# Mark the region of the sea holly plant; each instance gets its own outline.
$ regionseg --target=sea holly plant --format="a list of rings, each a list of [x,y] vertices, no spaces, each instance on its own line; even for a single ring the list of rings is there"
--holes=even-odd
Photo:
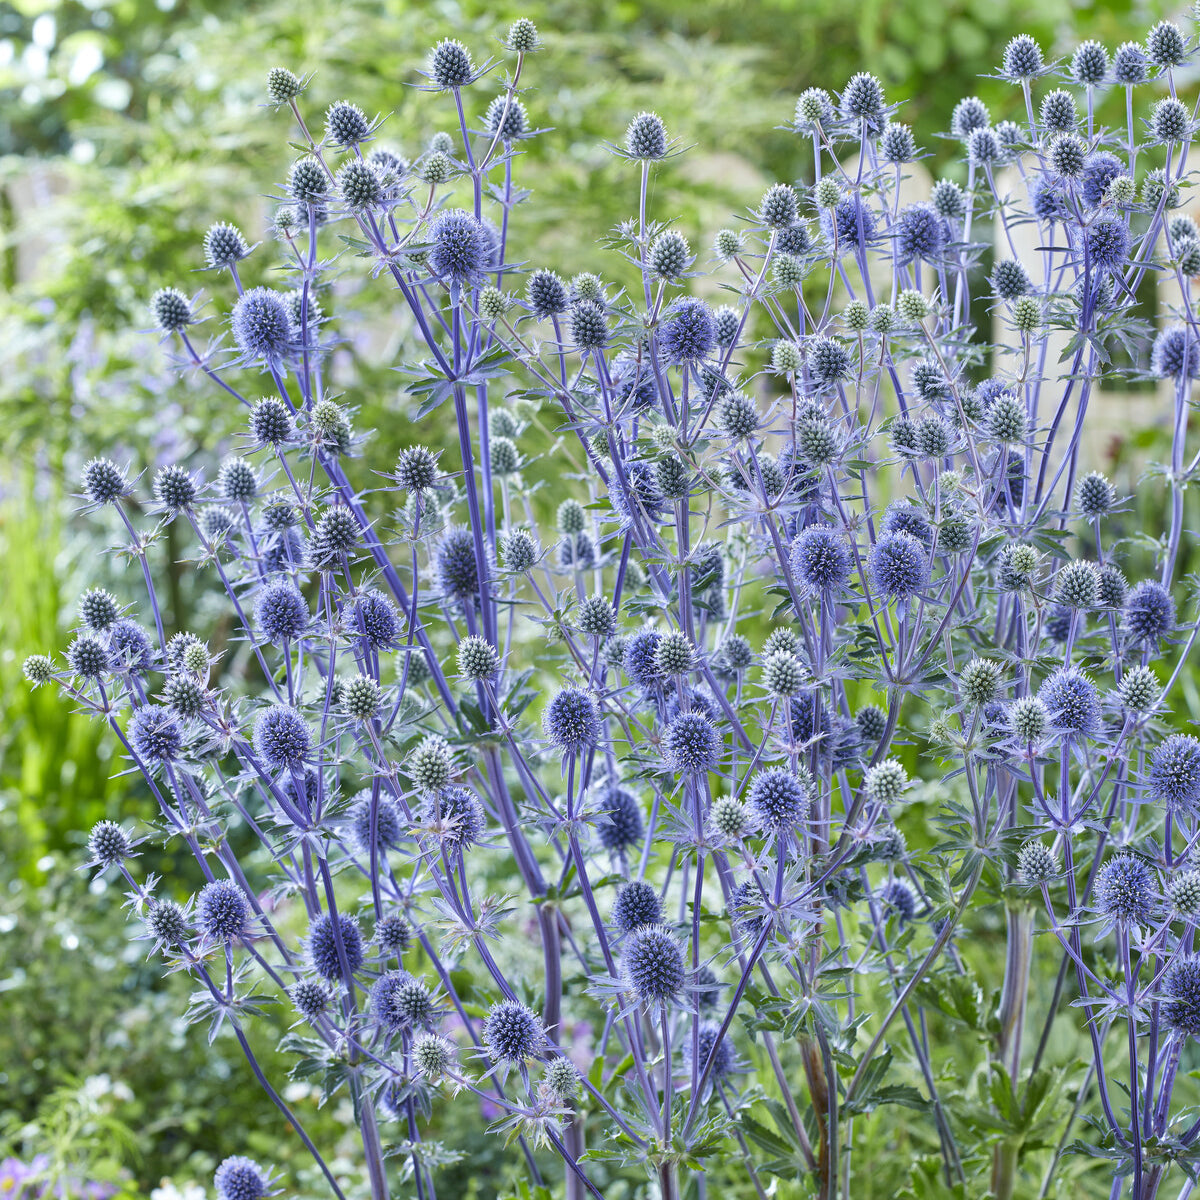
[[[998,70],[1015,86],[1012,121],[968,96],[946,118],[960,166],[911,204],[900,188],[920,150],[874,75],[802,94],[793,113],[800,181],[775,185],[700,250],[651,202],[654,173],[685,148],[652,112],[635,113],[610,148],[628,174],[631,217],[608,236],[618,282],[518,257],[520,144],[538,133],[523,95],[539,35],[522,19],[483,63],[453,39],[432,49],[421,83],[458,132],[391,149],[385,124],[343,100],[320,116],[305,109],[306,79],[272,69],[266,96],[299,155],[278,190],[272,236],[255,248],[234,224],[214,225],[203,245],[213,305],[166,285],[149,304],[173,363],[243,407],[245,430],[224,460],[171,463],[143,480],[134,464],[94,458],[81,473],[83,509],[112,528],[144,593],[133,606],[98,588],[83,595],[71,645],[25,669],[107,723],[159,807],[137,830],[106,820],[91,833],[89,868],[123,875],[137,937],[196,986],[189,1018],[239,1042],[259,1084],[314,1157],[331,1195],[436,1197],[455,1106],[484,1106],[524,1188],[600,1197],[624,1179],[643,1195],[703,1197],[709,1178],[746,1195],[861,1196],[866,1172],[910,1175],[878,1149],[881,1116],[902,1107],[915,1140],[912,1195],[1033,1195],[1083,1163],[1110,1196],[1190,1195],[1200,1159],[1192,1070],[1199,1031],[1200,745],[1168,707],[1198,633],[1194,597],[1178,571],[1186,491],[1200,461],[1188,424],[1200,347],[1190,288],[1200,271],[1200,230],[1180,212],[1197,115],[1176,88],[1196,46],[1170,22],[1111,54],[1094,42],[1055,65],[1028,36],[1009,41]],[[361,469],[364,431],[330,379],[341,329],[328,283],[352,271],[395,293],[421,349],[404,363],[412,441],[383,476]],[[1162,529],[1127,529],[1121,492],[1087,461],[1084,434],[1101,377],[1159,379],[1172,456],[1138,485],[1162,496]],[[350,1101],[361,1144],[360,1173],[340,1178],[245,1033],[282,1006],[295,1076]],[[156,585],[150,550],[170,527],[215,595],[212,627],[179,630]],[[190,895],[139,866],[147,840],[186,845],[204,882]],[[266,1196],[287,1180],[236,1154],[216,1174],[224,1200]],[[971,941],[1003,925],[1005,955],[991,979]],[[1106,90],[1128,98],[1128,121],[1110,130],[1095,115]],[[1165,326],[1141,300],[1151,277],[1173,297]],[[1074,1029],[1081,1053],[1057,1054],[1052,1030]],[[946,1055],[947,1038],[979,1048],[973,1064]],[[242,284],[263,259],[274,286]]]

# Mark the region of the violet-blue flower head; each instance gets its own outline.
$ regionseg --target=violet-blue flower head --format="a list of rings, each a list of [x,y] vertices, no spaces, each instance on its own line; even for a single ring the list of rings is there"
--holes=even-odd
[[[930,576],[930,563],[924,547],[918,539],[905,532],[881,533],[869,556],[869,568],[873,585],[878,592],[885,596],[898,599],[910,597],[928,584]]]
[[[541,1021],[533,1011],[517,1000],[499,1001],[491,1007],[483,1026],[483,1041],[493,1062],[517,1064],[540,1055],[546,1047],[546,1036]]]
[[[861,248],[865,249],[876,236],[876,223],[874,214],[855,192],[841,197],[832,208],[822,210],[820,220],[825,237],[832,244],[836,244],[839,255]]]
[[[934,263],[941,257],[949,237],[949,230],[945,220],[931,204],[917,203],[906,206],[899,214],[893,232],[895,238],[897,258],[900,263],[908,263],[915,259]]]
[[[1135,642],[1154,644],[1173,631],[1175,624],[1175,602],[1169,591],[1155,580],[1144,580],[1131,589],[1126,599],[1124,613],[1125,627]]]
[[[362,937],[358,921],[348,914],[338,913],[336,920],[336,930],[333,916],[328,913],[321,913],[311,921],[308,937],[308,951],[313,967],[319,975],[328,980],[343,979],[343,973],[338,954],[337,939],[339,933],[351,976],[360,969],[364,960]]]
[[[1100,700],[1096,687],[1087,676],[1075,668],[1070,666],[1059,668],[1042,683],[1038,693],[1049,714],[1053,727],[1060,732],[1072,735],[1088,736],[1098,732],[1100,721]]]
[[[496,266],[496,244],[493,232],[465,210],[449,210],[441,213],[434,221],[429,232],[430,249],[428,253],[428,260],[431,271],[444,281],[460,284],[468,284]]]
[[[758,772],[752,781],[748,793],[747,804],[765,830],[776,832],[794,828],[804,820],[809,810],[809,798],[803,782],[797,775],[788,770],[773,768]]]
[[[1123,925],[1140,925],[1149,920],[1155,907],[1156,889],[1153,871],[1147,863],[1140,859],[1127,854],[1118,854],[1101,868],[1096,878],[1095,897],[1096,906],[1102,914]]]
[[[1177,959],[1167,972],[1162,982],[1162,996],[1164,1001],[1161,1010],[1164,1023],[1171,1029],[1181,1034],[1192,1037],[1200,1037],[1200,956],[1191,955]]]
[[[1151,358],[1152,373],[1158,377],[1179,379],[1184,376],[1195,378],[1200,372],[1200,339],[1180,324],[1166,329],[1159,333],[1154,343]]]
[[[659,347],[667,361],[671,363],[691,362],[707,357],[712,351],[715,344],[716,333],[712,311],[706,303],[696,298],[684,298],[675,302],[668,311],[658,334]]]
[[[659,924],[662,919],[663,907],[658,891],[649,884],[637,879],[624,885],[618,893],[612,908],[612,922],[621,932],[626,933],[643,926]]]
[[[576,751],[595,745],[600,733],[600,721],[595,702],[589,692],[577,687],[567,687],[560,690],[553,698],[543,714],[543,729],[548,739],[555,745],[565,750]]]
[[[130,744],[138,756],[152,763],[175,761],[181,753],[183,741],[182,728],[177,718],[167,708],[156,706],[143,706],[136,711],[130,721],[127,732]]]
[[[601,810],[596,823],[597,834],[602,845],[610,851],[622,851],[642,840],[644,829],[641,807],[636,796],[626,788],[616,785],[608,790],[601,803]]]
[[[719,758],[722,746],[722,738],[710,720],[699,712],[685,712],[677,716],[666,729],[663,740],[664,753],[670,765],[677,771],[684,773],[702,773],[711,769]]]
[[[222,1161],[214,1175],[214,1184],[219,1200],[260,1200],[268,1194],[268,1182],[264,1173],[257,1163],[245,1156],[231,1156]]]
[[[199,894],[196,907],[196,920],[198,928],[211,941],[229,942],[243,934],[249,919],[249,907],[244,892],[230,880],[216,880],[207,884]]]
[[[284,356],[292,345],[294,334],[286,297],[266,287],[255,287],[244,292],[235,304],[230,317],[234,339],[239,349],[248,357],[275,362]]]
[[[622,974],[630,989],[644,1002],[662,1004],[675,1000],[683,990],[687,975],[683,951],[671,931],[663,925],[640,926],[631,931],[627,938],[622,958]]]
[[[253,738],[255,750],[268,766],[275,770],[298,768],[310,754],[312,745],[311,733],[301,714],[295,708],[282,704],[275,704],[262,711],[255,720]]]
[[[1190,735],[1172,734],[1162,741],[1152,752],[1148,774],[1148,791],[1150,796],[1164,805],[1168,811],[1194,813],[1200,803],[1200,740]]]
[[[848,542],[841,532],[827,526],[813,525],[800,532],[792,543],[790,555],[792,568],[799,580],[811,591],[817,593],[831,593],[844,588],[849,580],[852,565]]]

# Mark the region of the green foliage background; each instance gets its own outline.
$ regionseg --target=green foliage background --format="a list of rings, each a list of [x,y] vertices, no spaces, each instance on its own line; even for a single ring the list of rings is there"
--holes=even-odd
[[[631,210],[630,180],[604,149],[638,109],[655,108],[691,152],[655,176],[655,201],[699,245],[774,179],[795,179],[807,155],[782,125],[804,87],[838,88],[860,68],[878,73],[940,169],[951,147],[938,136],[955,101],[976,92],[1005,117],[1018,95],[988,78],[1012,33],[1030,31],[1054,54],[1094,36],[1112,48],[1170,12],[1157,3],[1052,0],[532,0],[531,4],[316,0],[239,4],[177,0],[0,3],[0,526],[4,589],[0,618],[0,1153],[50,1153],[74,1175],[120,1179],[128,1195],[144,1195],[161,1177],[206,1180],[220,1156],[246,1151],[299,1171],[304,1157],[259,1097],[232,1043],[206,1044],[177,1021],[187,991],[179,979],[163,981],[128,934],[115,887],[98,894],[74,868],[95,819],[150,811],[102,730],[69,711],[52,691],[30,692],[19,675],[23,656],[64,646],[84,568],[130,601],[118,562],[101,558],[100,527],[74,523],[64,494],[85,455],[115,450],[147,468],[180,451],[219,456],[239,418],[213,391],[170,376],[146,329],[145,299],[158,287],[208,288],[211,277],[195,274],[204,228],[223,218],[262,238],[273,206],[267,193],[289,164],[285,121],[261,107],[268,65],[316,73],[306,100],[310,113],[343,96],[390,116],[383,136],[412,156],[436,130],[415,74],[433,40],[453,32],[483,57],[513,16],[530,16],[544,35],[527,98],[533,124],[551,131],[528,142],[519,182],[532,190],[512,251],[564,272],[615,270],[599,238]],[[362,428],[380,431],[367,448],[368,466],[386,463],[410,436],[407,401],[390,366],[404,351],[409,329],[384,288],[363,289],[350,272],[332,302],[343,330],[368,330],[339,354],[338,381]],[[877,1169],[862,1178],[860,1196],[943,1195],[908,1162],[924,1153],[891,1118],[862,1123]],[[446,1169],[446,1194],[489,1197],[509,1191],[482,1120],[453,1134],[464,1163]],[[173,572],[173,608],[181,625],[196,602],[166,547],[161,567]],[[983,975],[1004,952],[1001,926],[972,947]],[[1055,1186],[1071,1195],[1092,1167],[1075,1161]],[[948,1019],[934,1039],[974,1038],[969,1020]],[[260,1022],[258,1047],[268,1064],[280,1029]],[[96,1098],[80,1081],[106,1075],[123,1086]],[[186,872],[189,866],[148,852],[146,870]],[[332,1111],[313,1118],[330,1132],[340,1124]],[[483,83],[474,102],[480,114],[492,92]]]

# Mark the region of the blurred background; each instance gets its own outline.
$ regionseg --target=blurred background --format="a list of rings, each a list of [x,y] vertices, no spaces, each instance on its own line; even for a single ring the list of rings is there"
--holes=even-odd
[[[231,1152],[259,1156],[303,1177],[302,1155],[263,1107],[234,1044],[184,1029],[185,981],[165,980],[127,931],[118,888],[92,886],[76,868],[94,820],[149,812],[139,784],[121,772],[110,739],[48,689],[30,692],[19,671],[26,654],[62,649],[84,579],[134,600],[103,526],[74,518],[68,495],[84,458],[106,452],[151,472],[160,460],[194,452],[215,462],[242,419],[211,387],[173,376],[147,327],[146,300],[158,286],[224,291],[226,281],[199,273],[203,231],[217,219],[238,223],[253,242],[263,237],[290,159],[288,121],[263,106],[265,72],[272,64],[315,74],[304,103],[315,118],[335,98],[391,115],[381,137],[412,157],[448,114],[413,87],[430,44],[452,34],[485,59],[514,16],[533,18],[546,45],[531,64],[527,102],[533,126],[547,131],[524,143],[518,182],[532,192],[520,215],[512,255],[569,274],[589,269],[620,278],[602,235],[633,210],[634,176],[605,150],[639,109],[653,108],[691,151],[655,175],[654,211],[674,217],[703,254],[710,235],[776,180],[796,181],[812,166],[807,147],[786,130],[798,93],[811,85],[836,90],[862,68],[878,74],[927,153],[928,171],[960,178],[957,145],[941,137],[955,101],[978,93],[997,119],[1017,115],[1020,93],[991,77],[1012,34],[1031,32],[1052,59],[1090,37],[1113,49],[1174,11],[1158,3],[1010,0],[550,0],[422,3],[409,0],[284,0],[278,3],[165,0],[0,3],[0,632],[0,1196],[12,1195],[31,1161],[66,1164],[73,1177],[161,1200],[201,1200],[215,1162]],[[331,304],[347,342],[337,355],[336,382],[372,436],[367,465],[386,464],[413,435],[393,365],[409,334],[386,289],[368,287],[350,266]],[[463,1162],[445,1169],[448,1196],[510,1194],[482,1118],[455,1132]],[[177,626],[205,617],[169,538],[159,549]],[[1130,491],[1135,463],[1154,451],[1153,429],[1136,442],[1113,441],[1097,464]],[[862,1181],[872,1194],[896,1196],[904,1174]],[[269,1061],[281,1026],[259,1022],[259,1052]],[[269,281],[269,255],[257,255],[247,283]],[[480,116],[497,85],[485,81],[473,99]],[[187,869],[156,850],[153,870]],[[1157,517],[1133,514],[1130,524],[1154,529]],[[1193,680],[1184,703],[1200,711]]]

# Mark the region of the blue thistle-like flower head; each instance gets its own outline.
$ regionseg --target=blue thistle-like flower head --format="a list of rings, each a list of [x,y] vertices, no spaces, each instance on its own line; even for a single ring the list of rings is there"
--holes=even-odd
[[[307,947],[312,966],[320,976],[328,980],[343,979],[343,973],[339,959],[337,940],[339,933],[351,976],[363,966],[364,955],[361,931],[358,922],[350,914],[337,913],[336,922],[330,913],[320,913],[310,924]]]
[[[839,254],[844,254],[860,248],[864,249],[875,239],[877,232],[875,216],[856,192],[842,197],[830,208],[823,209],[820,218],[822,230],[827,240],[836,246]]]
[[[668,151],[668,140],[665,126],[661,118],[655,113],[643,112],[635,116],[627,128],[625,138],[625,149],[630,157],[637,160],[650,161],[665,158]]]
[[[330,142],[343,149],[352,148],[370,137],[371,125],[360,107],[348,101],[338,101],[330,106],[326,114],[326,134]]]
[[[1080,192],[1086,206],[1093,208],[1099,207],[1112,180],[1126,171],[1124,165],[1116,155],[1107,151],[1098,151],[1088,156],[1084,164]]]
[[[410,1032],[415,1029],[429,1029],[439,1012],[434,1000],[424,982],[404,970],[385,972],[371,988],[370,1005],[372,1014],[378,1023],[390,1032]]]
[[[129,835],[118,823],[108,820],[102,820],[93,826],[88,839],[88,849],[93,862],[100,867],[105,868],[121,863],[129,856],[132,850],[132,842]]]
[[[1043,682],[1037,694],[1049,713],[1052,725],[1057,731],[1071,735],[1088,736],[1098,733],[1100,721],[1100,700],[1096,687],[1088,677],[1074,667],[1064,667],[1058,669]]]
[[[844,588],[849,581],[852,565],[848,542],[843,534],[827,526],[813,525],[800,532],[792,543],[790,557],[793,571],[806,588],[815,593],[830,593]]]
[[[396,802],[388,796],[380,796],[376,805],[375,820],[376,835],[373,841],[371,834],[372,822],[372,806],[368,789],[350,812],[350,820],[356,841],[365,854],[369,852],[373,844],[385,847],[394,847],[399,843],[402,829],[400,813]]]
[[[876,77],[866,72],[861,72],[854,75],[849,81],[841,96],[840,107],[843,116],[857,120],[864,120],[871,124],[878,124],[884,115],[885,97],[881,83]]]
[[[483,1026],[483,1041],[490,1057],[497,1063],[519,1064],[543,1054],[547,1043],[545,1031],[539,1018],[533,1011],[518,1001],[500,1001],[491,1007]]]
[[[126,493],[127,487],[125,472],[108,458],[93,458],[86,463],[81,474],[81,487],[90,502],[97,505],[112,503]]]
[[[245,932],[249,919],[249,907],[245,895],[237,885],[228,880],[216,880],[207,884],[200,892],[197,901],[195,916],[197,926],[206,938],[214,942],[227,942],[239,937]]]
[[[567,687],[560,690],[553,698],[543,714],[543,729],[548,739],[555,745],[565,750],[576,751],[595,745],[600,731],[600,721],[595,702],[589,692],[577,687]]]
[[[474,538],[470,530],[465,528],[452,528],[446,532],[437,547],[435,558],[435,567],[438,580],[445,595],[455,599],[463,600],[479,594],[480,584]]]
[[[526,293],[532,314],[540,320],[567,311],[570,301],[566,285],[555,272],[545,269],[538,269],[531,274],[526,286]]]
[[[474,67],[469,50],[457,39],[446,38],[437,43],[430,52],[428,64],[428,75],[435,85],[444,90],[458,89],[471,83],[474,77]]]
[[[893,231],[898,261],[905,264],[915,259],[936,263],[943,253],[949,237],[949,230],[945,219],[932,204],[918,203],[906,206],[899,214]]]
[[[661,635],[653,630],[645,630],[630,638],[624,648],[624,670],[631,680],[643,687],[651,687],[662,678],[657,659],[657,651]]]
[[[184,908],[171,899],[156,899],[150,903],[144,918],[147,932],[154,940],[156,949],[172,951],[188,942],[189,921],[187,913]]]
[[[1191,955],[1177,959],[1167,972],[1162,983],[1162,1017],[1167,1027],[1184,1036],[1200,1037],[1200,956]]]
[[[330,994],[325,985],[315,980],[302,979],[292,987],[289,994],[296,1011],[306,1020],[314,1021],[328,1010],[330,1003]]]
[[[154,655],[149,635],[138,623],[128,618],[120,618],[112,624],[108,632],[109,665],[114,671],[131,674],[145,674],[153,668]]]
[[[1146,39],[1146,49],[1150,59],[1155,65],[1166,68],[1178,66],[1184,62],[1187,50],[1187,40],[1177,25],[1169,20],[1160,20],[1148,33]]]
[[[499,136],[502,141],[509,143],[524,137],[528,132],[528,117],[524,104],[514,96],[498,95],[490,102],[484,118],[484,126],[492,137]]]
[[[613,923],[620,932],[627,933],[643,926],[661,924],[663,907],[658,891],[650,885],[642,881],[635,880],[624,885],[618,893],[612,908]]]
[[[1015,82],[1035,78],[1043,69],[1043,58],[1041,50],[1036,41],[1028,34],[1020,34],[1011,39],[1006,47],[1003,58],[1002,72],[1006,78]]]
[[[711,1057],[710,1079],[719,1079],[730,1074],[738,1063],[730,1037],[722,1035],[720,1023],[706,1021],[701,1024],[698,1031],[695,1052],[690,1042],[684,1043],[685,1061],[691,1062],[693,1053],[695,1053],[697,1069],[703,1072]]]
[[[570,310],[572,339],[576,347],[581,351],[593,351],[603,349],[608,343],[609,331],[604,309],[600,304],[589,300],[583,300],[574,304]]]
[[[823,336],[817,336],[810,339],[806,347],[807,362],[813,382],[819,387],[830,387],[850,374],[852,362],[850,351],[845,345],[835,339]]]
[[[426,817],[436,828],[441,841],[449,847],[466,849],[478,843],[486,828],[486,813],[475,792],[463,786],[453,785],[438,792],[430,797],[426,805]]]
[[[661,925],[640,926],[630,932],[626,940],[622,960],[622,974],[626,983],[639,999],[646,1003],[665,1004],[677,999],[685,986],[687,974],[683,950],[670,930]]]
[[[988,127],[991,123],[989,111],[981,99],[975,95],[961,99],[955,106],[952,112],[950,130],[953,135],[965,141],[974,130]]]
[[[1197,377],[1200,373],[1200,340],[1183,325],[1176,325],[1164,330],[1157,337],[1152,348],[1151,367],[1153,374],[1161,378]]]
[[[898,599],[910,597],[928,584],[930,576],[930,564],[924,545],[909,533],[898,531],[890,533],[882,533],[870,553],[868,564],[873,586],[882,595]]]
[[[1088,261],[1095,267],[1107,271],[1119,271],[1128,259],[1130,250],[1130,237],[1128,228],[1123,220],[1118,217],[1103,217],[1095,220],[1084,229],[1084,245]]]
[[[293,769],[301,766],[310,753],[312,746],[311,732],[300,713],[295,708],[277,703],[262,711],[255,720],[253,738],[255,750],[268,766],[274,770]]]
[[[720,756],[722,745],[722,738],[711,721],[701,713],[695,712],[680,713],[668,726],[663,737],[663,749],[668,762],[675,770],[684,773],[702,773],[712,768]]]
[[[973,130],[968,136],[966,144],[968,161],[977,166],[985,166],[1003,158],[1003,148],[995,131],[986,127]]]
[[[927,549],[932,546],[933,536],[933,529],[925,515],[913,504],[906,500],[896,500],[889,504],[882,517],[880,527],[881,533],[906,533],[915,538]]]
[[[375,650],[391,648],[395,643],[399,628],[399,616],[392,601],[380,591],[370,590],[360,595],[356,609],[356,618],[367,641]]]
[[[1070,216],[1070,209],[1067,201],[1065,183],[1059,177],[1048,174],[1038,174],[1032,180],[1029,185],[1031,207],[1035,216],[1044,221],[1064,221]]]
[[[944,179],[936,182],[931,189],[930,202],[938,213],[947,220],[963,218],[966,211],[966,197],[961,187],[953,180]]]
[[[880,154],[884,161],[901,164],[911,162],[916,157],[916,144],[910,127],[902,124],[890,123],[885,127],[880,139]]]
[[[1141,925],[1149,920],[1156,906],[1157,889],[1153,871],[1147,862],[1127,854],[1119,854],[1107,862],[1100,870],[1096,878],[1095,895],[1096,906],[1101,913],[1115,922],[1125,925]]]
[[[286,298],[268,287],[255,287],[243,293],[234,306],[230,319],[235,342],[245,356],[275,362],[284,357],[292,347],[295,335]]]
[[[130,721],[127,732],[130,744],[137,755],[150,763],[171,762],[180,756],[183,745],[183,731],[178,719],[167,708],[156,706],[143,706],[136,711]]]
[[[1158,640],[1171,633],[1175,625],[1175,604],[1170,592],[1155,580],[1143,580],[1129,592],[1125,602],[1124,619],[1125,626],[1135,642],[1156,644]]]
[[[218,1166],[214,1175],[214,1184],[219,1200],[260,1200],[268,1194],[269,1184],[266,1175],[257,1163],[245,1156],[232,1156],[227,1158]]]
[[[228,267],[244,258],[250,252],[248,244],[240,230],[236,226],[226,223],[217,223],[210,227],[204,236],[204,248],[206,261],[209,267],[214,268]]]
[[[811,130],[819,126],[827,126],[835,119],[835,112],[831,98],[825,90],[820,88],[809,88],[798,98],[794,112],[794,122],[800,129]]]
[[[658,333],[658,344],[663,355],[668,362],[675,364],[695,361],[708,357],[714,348],[716,334],[712,310],[705,302],[694,298],[684,298],[675,302],[668,311]]]
[[[1189,735],[1172,734],[1156,747],[1151,756],[1147,783],[1150,796],[1163,804],[1170,811],[1195,812],[1200,802],[1200,740]]]
[[[1078,46],[1071,60],[1071,75],[1077,83],[1084,86],[1094,86],[1103,82],[1108,72],[1109,61],[1107,52],[1099,42],[1089,39]]]
[[[764,830],[776,832],[794,828],[804,820],[809,811],[809,797],[803,781],[791,771],[780,769],[768,769],[757,773],[751,783],[746,802]]]
[[[497,246],[493,231],[465,210],[447,210],[438,215],[432,223],[429,233],[430,249],[428,253],[428,262],[432,273],[444,281],[459,284],[469,284],[497,265]]]
[[[896,914],[901,925],[912,919],[915,915],[917,900],[912,888],[908,883],[900,879],[894,879],[881,890],[880,899],[885,909]]]
[[[1148,76],[1148,58],[1142,46],[1134,42],[1126,42],[1120,46],[1113,56],[1112,65],[1112,73],[1114,81],[1126,87],[1132,87],[1145,81]]]
[[[278,644],[295,639],[307,629],[311,618],[307,603],[303,595],[290,579],[281,579],[266,584],[258,594],[255,604],[255,619],[264,639],[269,642]]]
[[[602,802],[600,816],[597,822],[597,833],[602,846],[611,851],[623,851],[640,841],[644,832],[642,810],[637,798],[631,791],[620,786],[614,786],[609,789]]]

